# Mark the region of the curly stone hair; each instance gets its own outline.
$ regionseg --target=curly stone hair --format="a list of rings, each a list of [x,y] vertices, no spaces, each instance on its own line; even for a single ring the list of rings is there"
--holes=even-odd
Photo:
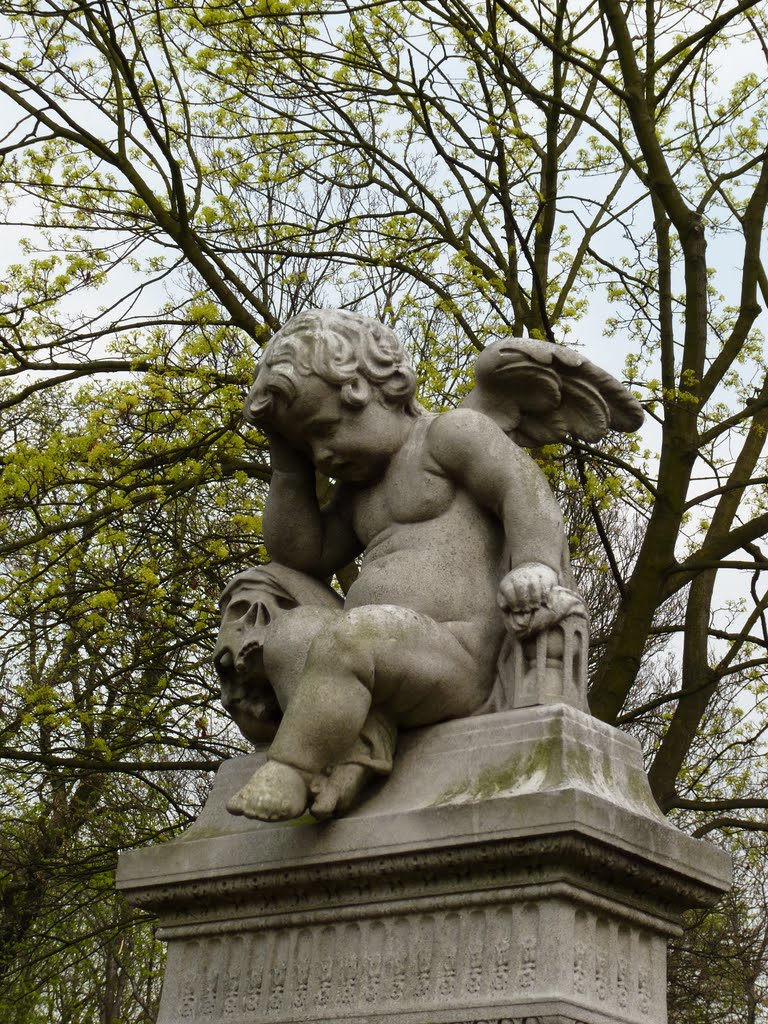
[[[244,406],[244,418],[249,423],[267,428],[273,423],[280,400],[288,407],[299,392],[302,377],[317,376],[327,383],[339,386],[341,402],[349,408],[361,408],[374,398],[388,405],[401,408],[410,415],[420,415],[421,407],[416,399],[416,376],[408,361],[404,350],[393,331],[378,321],[348,311],[310,310],[293,317],[268,343],[259,362],[255,380]]]

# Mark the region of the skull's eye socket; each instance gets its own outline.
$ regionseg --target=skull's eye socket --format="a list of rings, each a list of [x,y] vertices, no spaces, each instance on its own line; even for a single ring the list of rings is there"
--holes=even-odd
[[[251,626],[257,625],[264,628],[271,622],[271,615],[266,605],[259,601],[241,599],[233,602],[228,606],[223,614],[226,619],[242,620],[246,626]]]
[[[243,617],[251,608],[251,602],[243,599],[232,602],[228,605],[225,613],[228,617],[239,618]]]

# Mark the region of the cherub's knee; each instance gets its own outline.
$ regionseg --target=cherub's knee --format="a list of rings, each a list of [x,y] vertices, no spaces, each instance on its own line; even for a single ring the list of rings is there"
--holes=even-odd
[[[376,624],[368,616],[359,614],[361,610],[354,610],[340,616],[315,637],[310,647],[307,666],[316,669],[335,672],[341,675],[351,672],[365,685],[370,688],[373,682],[374,651],[377,638]]]

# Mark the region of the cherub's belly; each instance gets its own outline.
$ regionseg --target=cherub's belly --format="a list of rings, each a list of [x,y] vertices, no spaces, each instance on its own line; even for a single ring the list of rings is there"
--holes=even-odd
[[[500,575],[500,553],[492,546],[483,545],[470,551],[458,537],[435,548],[427,544],[399,546],[395,551],[385,545],[375,546],[364,555],[360,574],[350,589],[345,604],[347,608],[376,604],[391,604],[410,608],[441,622],[483,622],[483,634],[490,620],[501,622],[496,597]]]

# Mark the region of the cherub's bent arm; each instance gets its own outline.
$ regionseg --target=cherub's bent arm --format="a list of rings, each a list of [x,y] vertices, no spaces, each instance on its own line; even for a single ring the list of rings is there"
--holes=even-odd
[[[427,438],[428,452],[441,469],[498,518],[502,524],[510,554],[510,569],[532,562],[548,566],[560,575],[562,568],[564,525],[560,510],[543,473],[526,453],[513,442],[486,416],[468,409],[460,409],[441,414],[431,425]]]
[[[315,486],[315,472],[311,462],[282,439],[271,438],[273,472],[263,517],[262,529],[265,543],[272,559],[292,568],[323,579],[351,561],[363,549],[352,528],[350,504],[344,484],[339,486],[328,504],[321,509],[318,503]]]

